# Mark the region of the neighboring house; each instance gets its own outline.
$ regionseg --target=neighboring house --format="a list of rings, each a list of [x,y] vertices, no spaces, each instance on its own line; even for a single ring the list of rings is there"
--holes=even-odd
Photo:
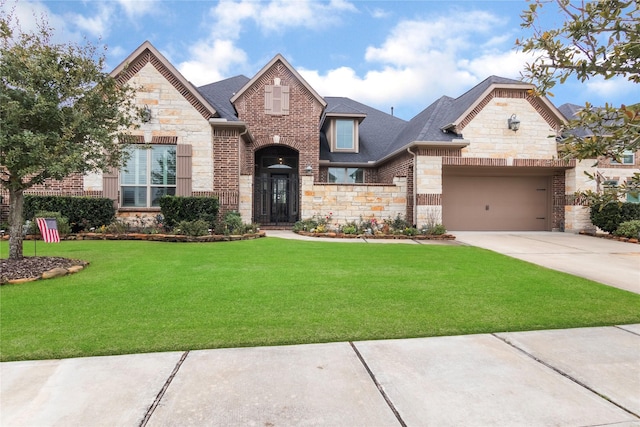
[[[137,103],[150,113],[141,127],[131,132],[132,156],[125,168],[87,176],[76,176],[33,189],[30,193],[103,196],[113,199],[120,217],[159,214],[158,200],[163,194],[219,197],[222,211],[238,210],[245,222],[256,222],[264,226],[292,224],[299,219],[332,213],[332,221],[338,223],[374,217],[381,219],[404,217],[418,226],[435,220],[450,230],[578,230],[590,227],[588,212],[573,195],[577,190],[596,189],[583,172],[596,172],[593,160],[580,162],[558,160],[556,136],[572,106],[557,108],[547,99],[530,96],[531,85],[514,80],[491,76],[458,98],[442,97],[408,122],[345,97],[321,97],[281,55],[277,55],[252,78],[239,76],[196,88],[147,41],[111,73],[119,80],[138,87]],[[599,164],[601,176],[623,179],[639,169],[638,154],[633,152],[621,165]]]

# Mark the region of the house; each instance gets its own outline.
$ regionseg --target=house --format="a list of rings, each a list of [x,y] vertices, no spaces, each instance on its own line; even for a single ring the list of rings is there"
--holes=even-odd
[[[331,213],[336,224],[371,217],[382,219],[403,216],[416,225],[437,222],[452,230],[578,230],[590,227],[587,209],[573,195],[575,191],[596,188],[583,172],[590,171],[621,180],[638,170],[638,154],[633,153],[620,164],[568,161],[558,159],[556,136],[567,115],[575,113],[575,106],[555,107],[547,98],[530,96],[531,85],[493,75],[456,99],[444,95],[408,122],[348,98],[320,96],[284,58],[278,54],[253,77],[238,76],[196,88],[151,44],[146,41],[111,73],[117,80],[138,86],[137,103],[149,112],[139,129],[131,131],[132,155],[126,168],[85,176],[76,176],[33,189],[31,193],[103,196],[113,199],[120,217],[157,214],[160,195],[218,196],[222,211],[238,210],[244,221],[270,225],[289,225],[302,218]]]

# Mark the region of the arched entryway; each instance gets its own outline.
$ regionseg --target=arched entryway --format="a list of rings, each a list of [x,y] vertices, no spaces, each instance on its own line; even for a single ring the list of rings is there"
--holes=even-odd
[[[271,146],[255,152],[254,198],[253,221],[262,225],[274,225],[295,223],[299,218],[299,156],[298,152],[290,148],[282,146]]]

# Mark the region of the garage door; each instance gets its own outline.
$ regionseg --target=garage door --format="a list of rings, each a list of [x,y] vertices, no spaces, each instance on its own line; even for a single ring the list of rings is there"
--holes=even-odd
[[[445,174],[443,181],[443,224],[449,230],[508,231],[543,231],[550,230],[550,178],[546,176],[449,176]]]

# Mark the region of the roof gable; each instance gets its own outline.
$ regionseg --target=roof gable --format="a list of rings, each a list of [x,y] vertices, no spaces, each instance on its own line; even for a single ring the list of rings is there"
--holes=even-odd
[[[325,101],[306,81],[286,60],[281,54],[278,54],[267,64],[232,97],[229,101],[233,104],[248,90],[258,81],[262,78],[262,76],[266,73],[278,62],[282,63],[288,70],[305,88],[312,96],[323,108],[327,105]]]
[[[536,110],[548,123],[553,128],[557,128],[564,120],[564,115],[545,97],[532,96],[532,90],[536,89],[534,85],[511,79],[495,76],[491,76],[486,79],[453,101],[446,117],[446,121],[440,124],[443,130],[451,130],[455,133],[461,134],[462,130],[488,103],[493,97],[517,97],[526,98]]]
[[[110,73],[119,83],[125,83],[136,75],[145,65],[150,64],[155,67],[162,76],[180,92],[191,105],[206,119],[212,118],[217,116],[217,111],[198,91],[148,40],[142,44]]]

